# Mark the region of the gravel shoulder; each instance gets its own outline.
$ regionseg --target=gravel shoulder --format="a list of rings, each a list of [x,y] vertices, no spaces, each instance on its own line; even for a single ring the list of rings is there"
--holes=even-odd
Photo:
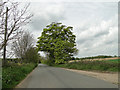
[[[99,72],[87,71],[79,70],[71,69],[61,68],[69,71],[71,71],[76,72],[81,74],[86,75],[100,79],[114,84],[118,85],[118,73],[117,72],[115,73]]]

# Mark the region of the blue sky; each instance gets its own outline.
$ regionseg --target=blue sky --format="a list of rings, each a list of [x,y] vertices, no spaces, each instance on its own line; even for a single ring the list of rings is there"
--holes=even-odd
[[[73,32],[76,36],[76,41],[79,52],[77,56],[78,57],[92,56],[99,55],[117,55],[118,53],[118,3],[117,1],[119,0],[108,0],[105,2],[103,2],[99,0],[94,0],[97,2],[92,2],[89,0],[85,0],[84,2],[81,0],[76,1],[72,0],[66,0],[68,1],[60,0],[49,1],[47,0],[41,1],[35,0],[38,2],[31,2],[30,8],[29,9],[30,13],[33,13],[34,15],[33,19],[32,17],[32,22],[25,27],[33,34],[37,42],[37,37],[39,37],[40,36],[43,29],[47,25],[51,23],[52,22],[60,22],[66,25],[67,26],[73,26]]]

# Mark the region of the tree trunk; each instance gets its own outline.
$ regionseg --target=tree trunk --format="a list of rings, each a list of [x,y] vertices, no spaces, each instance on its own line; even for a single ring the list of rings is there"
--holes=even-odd
[[[8,7],[6,7],[6,11],[5,24],[5,30],[4,37],[4,41],[3,54],[3,66],[5,66],[7,62],[6,57],[6,50],[7,38],[7,28],[8,24],[7,26],[8,22]]]
[[[51,64],[54,64],[55,63],[55,59],[53,51],[51,53],[50,51],[49,57]]]

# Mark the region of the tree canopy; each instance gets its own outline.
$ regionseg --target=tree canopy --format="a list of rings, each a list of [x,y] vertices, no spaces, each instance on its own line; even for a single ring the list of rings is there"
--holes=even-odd
[[[38,50],[40,51],[44,51],[48,53],[49,55],[50,64],[51,63],[56,63],[54,64],[64,63],[70,59],[73,54],[74,54],[79,50],[75,47],[76,45],[75,38],[77,37],[74,35],[72,31],[73,27],[69,26],[68,27],[64,25],[61,24],[63,23],[56,23],[55,22],[51,23],[52,24],[46,26],[46,28],[44,28],[42,34],[38,39],[39,39],[37,43]]]

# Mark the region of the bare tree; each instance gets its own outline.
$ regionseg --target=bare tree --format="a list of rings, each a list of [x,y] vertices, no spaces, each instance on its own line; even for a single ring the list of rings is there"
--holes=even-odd
[[[20,3],[16,2],[12,3],[14,2],[7,1],[9,2],[2,2],[1,6],[0,7],[1,11],[0,9],[0,52],[3,48],[3,65],[5,65],[6,61],[6,47],[8,43],[8,41],[13,40],[19,38],[20,38],[19,35],[22,31],[22,26],[23,26],[30,22],[30,20],[33,15],[28,13],[27,11],[30,4],[25,5],[22,9],[20,6]]]
[[[34,42],[34,38],[33,37],[29,32],[27,32],[23,33],[23,34],[20,39],[19,37],[16,42],[15,40],[12,45],[12,48],[11,48],[14,52],[16,56],[16,57],[21,58],[21,61],[25,59],[25,54],[29,49],[33,47]]]

